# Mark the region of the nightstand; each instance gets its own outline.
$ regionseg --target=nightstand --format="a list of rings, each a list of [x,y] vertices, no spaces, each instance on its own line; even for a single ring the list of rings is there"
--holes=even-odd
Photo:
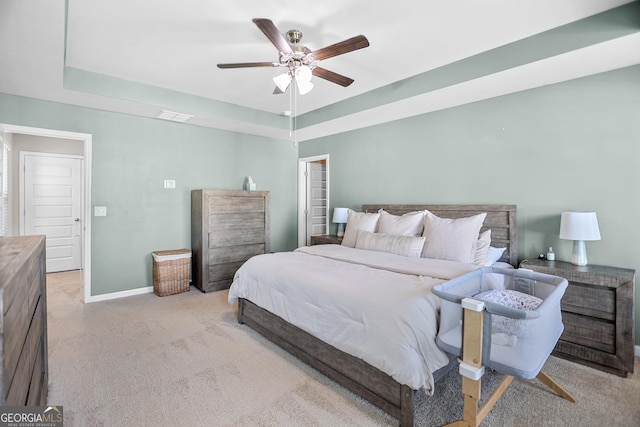
[[[539,272],[566,278],[569,283],[561,302],[562,317],[565,329],[552,354],[624,377],[630,372],[634,372],[634,353],[635,327],[634,320],[635,270],[594,265],[578,266],[562,261],[526,260],[521,263],[520,267]]]
[[[341,244],[343,237],[341,236],[339,237],[335,235],[314,235],[310,237],[310,245],[337,244]]]

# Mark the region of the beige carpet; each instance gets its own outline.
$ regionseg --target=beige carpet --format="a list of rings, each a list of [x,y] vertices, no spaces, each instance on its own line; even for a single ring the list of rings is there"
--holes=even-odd
[[[398,425],[396,420],[334,383],[236,321],[235,308],[226,303],[227,292],[204,294],[192,287],[190,292],[161,298],[150,294],[91,304],[82,304],[79,271],[48,275],[49,405],[64,405],[65,426],[343,426],[379,426]],[[575,395],[579,403],[572,404],[552,394],[540,382],[515,380],[482,425],[487,426],[640,426],[640,361],[636,358],[635,374],[624,379],[563,360],[551,357],[544,370]],[[435,397],[418,396],[415,425],[435,426],[456,420],[462,413],[459,375],[452,371],[437,387]],[[486,375],[486,383],[493,384],[492,375]]]

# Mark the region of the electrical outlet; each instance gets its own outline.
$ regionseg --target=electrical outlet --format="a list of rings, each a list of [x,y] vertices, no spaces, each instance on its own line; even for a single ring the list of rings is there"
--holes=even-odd
[[[174,189],[176,188],[176,184],[175,180],[164,180],[164,189]]]

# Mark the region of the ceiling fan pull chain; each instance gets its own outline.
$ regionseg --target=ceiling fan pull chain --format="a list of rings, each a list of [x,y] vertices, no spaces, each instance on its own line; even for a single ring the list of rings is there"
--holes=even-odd
[[[292,121],[293,119],[293,134],[294,146],[297,147],[297,92],[297,82],[294,82],[294,84],[291,84],[292,88],[291,92],[293,97],[293,104],[294,102],[293,109],[294,109],[293,116]],[[295,76],[293,79],[295,80]]]

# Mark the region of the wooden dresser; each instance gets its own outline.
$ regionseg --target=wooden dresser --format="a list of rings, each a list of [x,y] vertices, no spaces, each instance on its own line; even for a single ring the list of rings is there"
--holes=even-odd
[[[634,319],[635,271],[630,269],[592,265],[576,266],[570,263],[558,261],[528,260],[521,263],[522,268],[566,278],[569,284],[561,302],[562,316],[565,329],[554,350],[555,355],[625,377],[634,370],[634,355],[635,325]]]
[[[204,292],[221,290],[229,287],[237,270],[246,260],[255,255],[270,252],[270,191],[218,190],[192,190],[192,210],[191,227],[192,231],[193,275],[194,284]]]
[[[17,406],[46,404],[48,385],[47,336],[45,257],[45,236],[21,236],[15,237],[0,238],[0,299],[3,311],[0,328],[2,342],[1,355],[3,361],[0,374],[2,391],[0,395],[0,405],[13,405]]]

